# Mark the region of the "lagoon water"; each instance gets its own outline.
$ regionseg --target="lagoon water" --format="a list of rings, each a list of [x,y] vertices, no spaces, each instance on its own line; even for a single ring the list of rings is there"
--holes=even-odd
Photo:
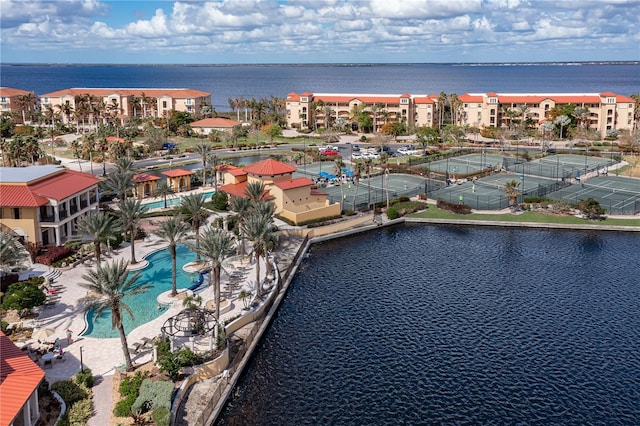
[[[303,262],[281,307],[218,424],[266,425],[321,424],[357,425],[438,424],[508,424],[573,425],[598,424],[640,425],[640,267],[638,260],[640,241],[634,233],[587,232],[448,226],[407,225],[312,245],[311,256]]]
[[[0,85],[34,91],[39,95],[71,87],[160,88],[188,87],[212,93],[213,106],[219,111],[229,111],[228,98],[258,99],[272,97],[285,98],[289,92],[370,93],[410,93],[414,94],[491,92],[516,93],[530,92],[540,93],[612,92],[628,96],[640,90],[640,64],[540,64],[518,65],[436,64],[302,65],[101,65],[19,65],[2,63],[0,67]]]

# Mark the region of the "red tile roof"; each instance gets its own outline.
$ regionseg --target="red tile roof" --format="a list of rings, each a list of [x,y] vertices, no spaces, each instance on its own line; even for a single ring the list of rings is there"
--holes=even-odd
[[[159,176],[153,175],[146,173],[139,173],[141,174],[137,174],[132,177],[132,181],[135,183],[139,183],[158,180],[161,178]]]
[[[47,204],[51,198],[59,201],[63,200],[79,192],[86,190],[99,183],[99,179],[89,174],[68,170],[61,170],[30,185],[18,185],[0,184],[0,205],[11,207],[37,207]]]
[[[237,197],[246,198],[245,191],[248,183],[246,181],[236,184],[229,184],[218,187],[218,190]]]
[[[10,185],[0,184],[0,206],[5,207],[37,207],[48,204],[49,200],[48,199],[34,194],[27,185]]]
[[[126,141],[122,138],[115,137],[113,136],[108,136],[106,139],[107,142],[118,142],[123,143]]]
[[[72,96],[88,94],[105,97],[110,95],[131,96],[141,97],[142,92],[148,97],[155,97],[155,98],[167,96],[175,98],[186,98],[209,97],[210,93],[192,89],[184,88],[163,89],[151,88],[138,88],[134,89],[130,88],[69,88],[41,95],[39,97],[53,97]]]
[[[225,118],[217,117],[213,118],[207,118],[197,121],[190,123],[190,127],[209,128],[232,128],[237,125],[241,125],[241,123],[237,121]]]
[[[229,173],[234,176],[239,176],[246,175],[247,173],[243,168],[232,165],[227,164],[223,164],[216,167],[216,170],[223,172]]]
[[[33,92],[23,90],[14,88],[4,87],[0,87],[0,96],[9,97],[24,95],[33,94]]]
[[[56,175],[29,186],[35,194],[60,201],[77,193],[88,189],[93,186],[98,184],[101,180],[90,174],[75,171],[67,169],[62,173]]]
[[[44,371],[33,362],[30,358],[14,345],[4,333],[0,332],[0,409],[0,425],[10,425],[15,419],[17,415],[31,395],[45,377]]]
[[[285,190],[296,188],[310,186],[314,185],[314,183],[311,179],[304,177],[299,178],[274,182],[274,185],[281,189],[287,191]]]
[[[192,171],[181,169],[176,169],[167,171],[163,172],[160,172],[164,175],[168,177],[175,177],[186,176],[194,174],[194,172]]]
[[[269,158],[245,167],[244,166],[244,170],[248,173],[257,176],[276,176],[280,175],[289,174],[295,172],[297,168],[294,166],[288,165],[273,159]]]

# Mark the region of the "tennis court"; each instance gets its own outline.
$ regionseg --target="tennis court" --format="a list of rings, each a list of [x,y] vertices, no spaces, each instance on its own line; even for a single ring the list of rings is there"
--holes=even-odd
[[[508,170],[520,174],[533,175],[556,179],[567,179],[580,177],[594,171],[602,172],[602,174],[606,174],[610,166],[618,162],[612,159],[601,157],[583,155],[563,154],[558,155],[551,155],[535,160],[527,162],[517,159],[509,157],[505,157],[505,165]]]
[[[319,189],[328,194],[330,203],[339,202],[343,196],[343,208],[353,210],[365,208],[369,205],[369,200],[371,205],[381,202],[386,202],[386,182],[383,181],[383,175],[379,175],[371,178],[372,179],[364,178],[360,179],[359,184],[351,183],[343,184],[342,188],[339,186],[331,186]],[[444,185],[442,182],[426,179],[415,175],[393,174],[388,175],[389,197],[391,199],[406,196],[411,197],[431,191]]]
[[[518,188],[522,193],[517,202],[521,202],[525,196],[544,196],[547,194],[558,190],[561,184],[557,181],[540,177],[511,174],[506,174],[502,173],[487,177],[451,185],[429,193],[430,198],[440,199],[452,203],[462,203],[475,209],[484,210],[498,210],[509,207],[509,198],[505,195],[504,186],[509,181],[516,180],[520,182],[520,186]]]
[[[420,164],[414,167],[421,169],[428,169],[433,172],[444,174],[449,174],[450,176],[463,175],[463,176],[477,173],[483,170],[491,169],[493,170],[502,168],[503,161],[503,157],[499,155],[483,154],[471,154],[463,156],[447,158],[447,159]]]
[[[548,197],[554,199],[563,199],[575,204],[584,199],[592,198],[598,201],[603,208],[610,214],[633,215],[640,212],[640,180],[628,178],[612,176],[601,176],[589,179],[581,183],[571,185],[552,193],[548,194]]]

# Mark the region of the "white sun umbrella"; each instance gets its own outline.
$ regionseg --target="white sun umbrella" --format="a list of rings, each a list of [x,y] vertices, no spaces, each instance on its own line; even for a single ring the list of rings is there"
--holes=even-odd
[[[50,338],[56,334],[56,330],[51,328],[43,327],[45,328],[40,328],[34,331],[32,334],[31,338],[42,342],[46,342],[51,339]]]

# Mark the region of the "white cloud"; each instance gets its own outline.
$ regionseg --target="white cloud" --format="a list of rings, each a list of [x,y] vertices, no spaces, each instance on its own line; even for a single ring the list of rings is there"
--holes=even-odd
[[[139,2],[141,10],[122,9],[123,2],[91,0],[29,1],[0,0],[1,42],[4,61],[23,61],[38,50],[57,51],[71,58],[88,49],[103,51],[106,61],[109,54],[144,52],[150,55],[171,51],[193,54],[194,61],[214,61],[239,54],[262,56],[265,51],[276,61],[293,62],[302,52],[322,63],[334,59],[328,52],[336,49],[353,53],[366,60],[399,62],[405,52],[426,57],[437,51],[441,58],[449,54],[453,60],[464,60],[465,51],[479,56],[478,49],[483,49],[484,55],[495,60],[511,59],[514,54],[536,57],[547,52],[540,48],[551,40],[573,52],[590,55],[604,39],[611,48],[628,51],[631,59],[639,59],[637,18],[640,14],[640,1],[595,0],[567,1],[502,0],[261,0],[159,1]],[[4,55],[8,52],[25,52],[20,59]]]

